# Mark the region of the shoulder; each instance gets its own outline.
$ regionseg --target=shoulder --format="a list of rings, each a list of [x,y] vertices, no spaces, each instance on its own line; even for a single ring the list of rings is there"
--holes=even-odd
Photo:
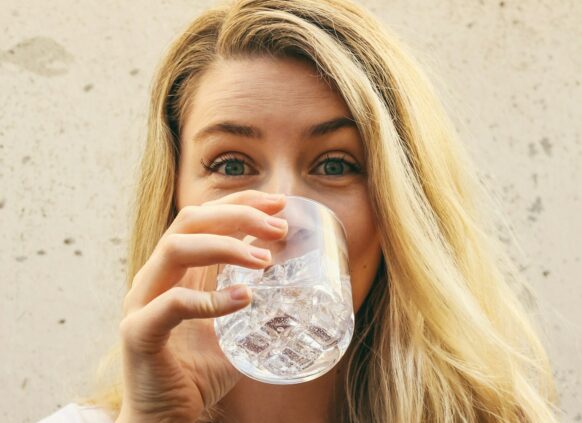
[[[84,405],[80,405],[73,403],[71,403],[58,410],[53,414],[39,421],[39,423],[113,423],[114,421],[113,417],[108,412],[101,408],[94,406]]]

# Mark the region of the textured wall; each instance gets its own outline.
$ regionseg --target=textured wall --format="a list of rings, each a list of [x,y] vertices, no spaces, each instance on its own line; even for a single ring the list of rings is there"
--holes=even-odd
[[[145,127],[147,92],[155,65],[171,38],[210,1],[171,1],[56,0],[48,3],[40,0],[3,0],[0,15],[0,170],[0,336],[0,420],[8,422],[33,422],[86,391],[97,359],[114,342],[123,287],[130,196]],[[522,249],[511,246],[515,259],[541,296],[540,314],[548,331],[547,340],[561,394],[565,422],[582,421],[581,319],[582,287],[580,196],[582,147],[581,88],[582,3],[576,0],[465,1],[459,0],[370,0],[363,2],[410,43],[431,70],[481,172],[492,187]]]

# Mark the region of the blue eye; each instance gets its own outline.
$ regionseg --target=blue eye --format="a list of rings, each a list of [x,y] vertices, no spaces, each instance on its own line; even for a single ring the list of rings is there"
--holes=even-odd
[[[249,163],[243,159],[236,157],[231,154],[226,154],[213,162],[209,164],[202,161],[201,162],[206,170],[212,173],[219,173],[225,176],[239,177],[240,176],[246,176],[253,173],[249,173],[245,174],[245,167],[249,167]],[[221,168],[225,168],[222,173]]]
[[[225,174],[234,176],[238,176],[243,174],[244,172],[244,162],[240,161],[229,161],[225,163]]]
[[[326,154],[326,158],[318,163],[315,168],[316,169],[323,167],[323,173],[315,173],[327,176],[344,176],[344,172],[348,171],[352,173],[361,173],[361,167],[354,163],[344,160],[345,155],[338,157],[333,157]]]
[[[341,161],[342,160],[330,159],[332,160],[327,160],[324,164],[324,166],[325,174],[330,175],[338,175],[343,174],[343,173],[345,169],[345,162]]]

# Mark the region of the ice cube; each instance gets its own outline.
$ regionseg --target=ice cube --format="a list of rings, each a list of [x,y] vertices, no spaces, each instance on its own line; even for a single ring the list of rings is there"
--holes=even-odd
[[[312,325],[308,327],[308,331],[312,338],[323,347],[328,348],[338,343],[338,339],[330,334],[330,333],[323,328],[319,326]]]
[[[252,303],[253,312],[265,313],[268,309],[273,307],[273,303],[274,304],[278,302],[277,290],[272,288],[263,288],[255,287],[252,291]]]
[[[223,288],[235,284],[243,284],[252,285],[257,283],[261,278],[263,273],[263,269],[250,269],[242,266],[230,265],[226,265],[217,277],[217,282],[218,288]]]
[[[298,366],[304,369],[310,365],[319,358],[323,351],[320,344],[318,344],[310,334],[306,333],[302,327],[301,330],[296,330],[294,334],[288,339],[287,347],[302,357],[301,364],[298,360],[294,360]]]
[[[285,348],[281,354],[285,356],[297,367],[302,370],[303,370],[312,365],[314,361],[314,358],[309,357],[296,352],[289,348]]]
[[[282,288],[282,293],[279,306],[280,310],[285,313],[292,316],[300,322],[307,323],[310,321],[313,310],[312,303],[313,294],[313,289],[308,287],[288,287],[283,289]]]
[[[264,368],[273,374],[277,376],[283,377],[292,376],[300,371],[300,370],[294,361],[293,362],[287,354],[283,354],[279,353],[270,355],[263,363]]]
[[[321,277],[321,250],[317,249],[309,252],[301,256],[288,260],[285,264],[286,277],[289,282],[298,282],[308,280],[316,280]]]
[[[264,270],[262,277],[261,284],[267,284],[272,285],[270,284],[279,285],[284,281],[285,277],[285,272],[284,265],[276,264],[271,266]]]
[[[352,314],[352,304],[343,302],[339,296],[331,295],[323,289],[315,289],[314,302],[312,317],[310,323],[313,328],[309,333],[313,333],[316,338],[322,345],[327,346],[332,345],[332,340],[328,336],[334,339],[339,338]]]
[[[286,334],[286,331],[290,328],[296,327],[298,324],[297,320],[287,314],[282,314],[268,320],[261,328],[262,332],[263,331],[272,337],[277,338],[281,336]]]
[[[252,354],[258,354],[265,350],[270,344],[269,339],[255,332],[252,332],[243,338],[237,341],[237,345],[244,349],[248,352]]]
[[[285,278],[289,281],[294,281],[303,278],[305,273],[304,269],[306,264],[303,256],[297,257],[290,259],[284,264],[285,272]]]
[[[226,316],[218,321],[217,325],[220,332],[221,336],[225,336],[232,331],[238,332],[244,328],[250,316],[248,309],[248,307],[244,309]]]

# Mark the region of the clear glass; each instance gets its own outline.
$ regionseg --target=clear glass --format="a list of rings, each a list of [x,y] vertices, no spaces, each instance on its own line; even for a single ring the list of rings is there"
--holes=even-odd
[[[270,242],[247,235],[242,241],[272,251],[272,266],[259,270],[230,265],[219,265],[217,280],[217,290],[239,283],[248,285],[252,292],[252,302],[247,307],[234,313],[214,320],[215,331],[221,348],[233,365],[244,374],[259,381],[275,384],[294,384],[312,380],[331,370],[344,354],[353,336],[354,318],[346,236],[343,226],[335,214],[322,204],[303,197],[288,196],[285,208],[276,215],[287,220],[289,229],[286,238]]]

